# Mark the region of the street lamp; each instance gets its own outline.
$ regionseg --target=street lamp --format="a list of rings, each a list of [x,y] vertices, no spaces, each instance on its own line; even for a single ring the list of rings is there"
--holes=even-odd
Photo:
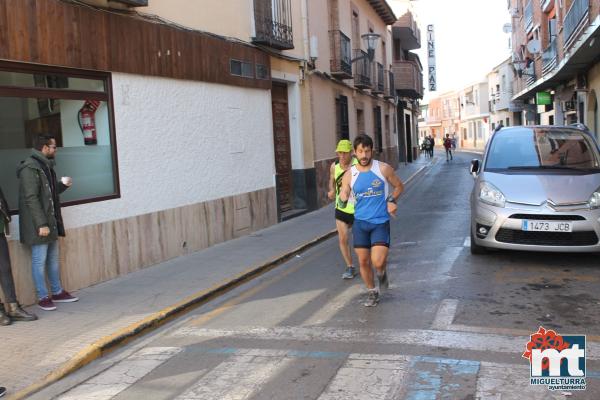
[[[379,41],[380,35],[376,33],[369,33],[361,35],[361,36],[367,49],[367,55],[362,55],[351,60],[351,63],[367,58],[369,61],[373,61],[375,56],[375,50]]]

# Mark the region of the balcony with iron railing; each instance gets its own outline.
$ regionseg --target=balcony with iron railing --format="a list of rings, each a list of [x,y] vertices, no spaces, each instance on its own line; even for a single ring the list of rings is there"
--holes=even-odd
[[[291,0],[254,0],[254,13],[256,36],[251,39],[253,43],[267,46],[279,50],[288,50],[294,48],[292,26]]]
[[[378,62],[374,64],[374,71],[373,78],[374,76],[372,93],[375,94],[383,94],[384,92],[385,85],[384,80],[384,68],[382,64]]]
[[[536,80],[535,68],[535,64],[536,63],[532,62],[529,67],[524,68],[523,71],[522,75],[523,75],[526,86],[528,87],[534,84]]]
[[[544,76],[553,71],[558,63],[557,42],[555,38],[544,51],[542,55],[542,75]]]
[[[576,40],[576,33],[581,31],[583,26],[589,22],[589,14],[590,0],[574,0],[569,10],[565,16],[563,26],[563,36],[564,48],[565,50],[571,47]]]
[[[556,0],[541,0],[540,2],[541,8],[543,12],[547,12],[551,10],[551,5],[553,5],[555,1]]]
[[[396,98],[395,97],[395,93],[394,74],[389,70],[385,70],[384,73],[384,97],[390,99]]]
[[[410,61],[402,60],[400,61],[395,61],[392,67],[392,71],[394,75],[394,83],[396,94],[412,98],[423,98],[423,76],[420,66],[414,61]]]
[[[352,61],[351,43],[350,38],[340,31],[338,30],[329,31],[330,37],[330,50],[331,54],[330,65],[330,69],[331,75],[338,79],[350,79],[353,77],[352,72],[352,66],[351,59]]]
[[[529,32],[533,27],[533,20],[534,16],[533,9],[533,1],[529,0],[525,7],[524,8],[524,27],[526,32]]]
[[[393,39],[400,41],[401,48],[405,50],[412,50],[421,48],[421,36],[420,29],[413,15],[409,10],[403,15],[402,15],[392,27],[392,31]]]
[[[359,60],[355,61],[354,78],[354,87],[361,89],[369,89],[372,87],[372,83],[373,63],[369,60],[366,52],[360,49],[354,49],[354,58]],[[361,60],[357,58],[362,57]]]

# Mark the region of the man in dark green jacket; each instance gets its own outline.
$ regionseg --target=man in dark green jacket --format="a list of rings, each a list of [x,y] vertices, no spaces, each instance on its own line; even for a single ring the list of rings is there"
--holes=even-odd
[[[14,321],[32,321],[38,318],[34,315],[28,313],[21,308],[17,302],[16,298],[16,294],[8,249],[8,245],[6,237],[10,220],[9,209],[1,188],[0,189],[0,285],[4,294],[6,305],[0,303],[0,325],[9,325]]]
[[[66,236],[61,213],[59,194],[66,190],[72,183],[71,178],[63,177],[59,182],[54,171],[54,159],[57,149],[55,138],[48,135],[41,135],[36,138],[34,148],[31,156],[21,163],[16,172],[20,182],[19,201],[19,216],[20,238],[21,242],[30,246],[32,250],[32,274],[38,298],[38,306],[43,309],[49,311],[56,309],[55,302],[73,302],[79,300],[63,289],[60,280],[58,242],[58,236]],[[46,267],[51,289],[51,295],[49,295],[46,285]]]

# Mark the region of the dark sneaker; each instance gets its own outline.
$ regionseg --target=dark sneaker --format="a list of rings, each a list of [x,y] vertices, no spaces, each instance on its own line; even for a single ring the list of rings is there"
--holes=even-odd
[[[56,310],[56,307],[50,297],[46,296],[38,301],[38,306],[42,309],[46,311],[49,311]]]
[[[62,302],[64,303],[75,302],[79,300],[77,297],[73,296],[65,290],[64,290],[58,294],[54,295],[52,295],[52,301],[61,303]]]
[[[0,387],[0,397],[4,396],[6,392],[6,389],[4,387]]]
[[[366,307],[376,307],[379,301],[379,292],[375,290],[369,290],[367,299],[363,305]]]
[[[353,279],[356,275],[356,271],[354,267],[347,267],[345,271],[342,276],[343,279]]]
[[[389,282],[388,278],[387,271],[383,271],[385,272],[380,276],[378,275],[379,284],[379,288],[382,289],[388,289],[389,287]]]

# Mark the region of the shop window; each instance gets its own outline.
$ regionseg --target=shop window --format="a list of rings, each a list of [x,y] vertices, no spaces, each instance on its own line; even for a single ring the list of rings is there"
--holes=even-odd
[[[55,169],[58,176],[72,176],[74,185],[60,196],[64,206],[111,199],[119,197],[116,150],[112,105],[110,99],[110,74],[57,69],[6,62],[0,62],[0,185],[8,201],[12,213],[16,212],[18,205],[18,180],[16,176],[17,166],[30,155],[35,137],[41,134],[49,134],[55,137],[58,148]]]

